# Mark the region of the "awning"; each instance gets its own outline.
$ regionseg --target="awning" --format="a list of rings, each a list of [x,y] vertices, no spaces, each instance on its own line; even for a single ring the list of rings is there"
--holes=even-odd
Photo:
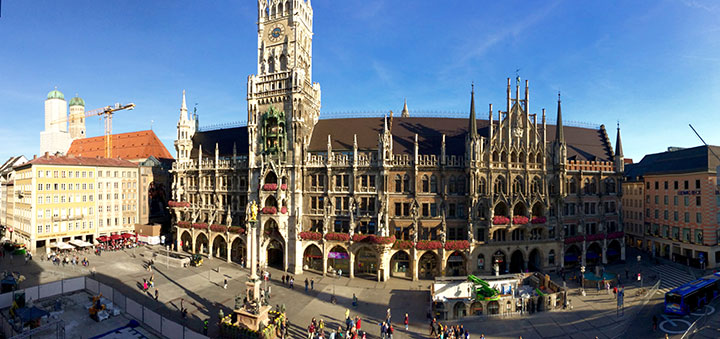
[[[120,236],[124,239],[132,238],[136,236],[133,234],[128,233],[124,233]]]
[[[118,234],[114,234],[110,236],[110,239],[113,240],[118,240],[122,238],[122,236]]]
[[[99,241],[102,242],[106,242],[110,239],[106,236],[100,236],[96,239]]]
[[[57,245],[58,248],[62,250],[69,250],[74,249],[74,247],[64,242],[59,242]]]
[[[74,239],[69,242],[69,243],[77,247],[92,247],[93,245],[89,243],[79,239]]]

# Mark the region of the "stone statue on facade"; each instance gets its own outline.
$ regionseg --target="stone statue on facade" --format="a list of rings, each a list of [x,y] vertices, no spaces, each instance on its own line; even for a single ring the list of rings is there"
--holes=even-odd
[[[232,212],[230,208],[228,207],[227,213],[226,216],[226,221],[225,223],[227,227],[233,226],[232,225]]]
[[[356,203],[353,197],[350,197],[349,202],[350,225],[350,229],[354,228],[355,224],[355,215],[357,208]]]
[[[472,223],[469,223],[468,225],[467,238],[470,243],[471,243],[474,241],[473,228],[474,228]]]
[[[440,239],[440,241],[444,244],[446,241],[446,235],[444,231],[444,227],[441,227],[439,230],[438,235]]]

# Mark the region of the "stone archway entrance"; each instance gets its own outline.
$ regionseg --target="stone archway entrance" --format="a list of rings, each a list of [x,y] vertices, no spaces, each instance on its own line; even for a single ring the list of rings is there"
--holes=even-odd
[[[332,248],[328,254],[327,270],[329,273],[342,274],[348,275],[350,271],[349,256],[348,252],[341,246],[336,246]]]
[[[610,263],[618,261],[621,259],[621,247],[620,242],[616,240],[612,240],[608,245],[608,248],[606,252],[608,263]]]
[[[459,251],[455,251],[448,257],[446,265],[446,276],[462,276],[467,275],[466,265],[466,261],[464,256]]]
[[[483,311],[483,304],[480,302],[476,302],[473,302],[471,306],[471,314],[476,315],[482,315]]]
[[[373,250],[367,247],[363,247],[358,250],[355,256],[355,260],[354,275],[357,277],[364,277],[373,279],[377,279],[378,263],[377,253]]]
[[[542,257],[540,251],[536,248],[531,251],[529,255],[528,262],[528,269],[532,272],[537,272],[542,271],[543,264]]]
[[[439,256],[435,253],[430,251],[424,253],[420,258],[418,264],[418,278],[423,279],[434,279],[438,274],[438,264]]]
[[[207,236],[203,233],[201,233],[196,237],[196,241],[195,248],[196,253],[208,254],[209,248],[208,240]]]
[[[576,245],[571,245],[566,249],[564,259],[564,263],[566,268],[570,268],[577,265],[581,264],[581,252],[580,248]]]
[[[312,270],[322,272],[323,262],[323,254],[319,247],[314,244],[310,244],[305,250],[303,256],[303,270]]]
[[[516,250],[512,253],[511,257],[510,266],[510,273],[520,273],[524,271],[525,264],[524,257],[521,251],[520,250]]]
[[[218,258],[227,259],[227,244],[223,236],[217,235],[215,237],[213,241],[212,252],[213,256]]]
[[[267,247],[267,258],[266,262],[268,266],[280,269],[284,269],[284,249],[282,243],[276,239],[271,239]]]
[[[232,241],[231,248],[231,259],[232,261],[241,265],[245,268],[245,263],[246,247],[244,242],[239,236]]]
[[[596,265],[602,263],[602,249],[600,245],[596,242],[592,242],[588,247],[586,253],[586,261],[587,265]]]
[[[391,272],[390,272],[392,276],[401,277],[411,277],[410,261],[410,257],[408,253],[404,251],[397,251],[392,257],[390,262],[391,268]]]
[[[494,253],[492,260],[493,263],[492,272],[495,273],[496,266],[497,264],[498,271],[501,275],[507,271],[507,259],[505,253],[500,250],[499,250]]]
[[[182,242],[181,246],[181,250],[186,252],[190,252],[192,250],[193,246],[192,236],[191,236],[189,231],[183,231],[181,237],[181,242]]]
[[[465,304],[460,301],[455,303],[453,310],[453,315],[455,319],[458,319],[466,316],[466,311]]]
[[[488,307],[487,305],[488,313],[488,314],[493,315],[499,314],[499,302],[495,300],[488,302]]]

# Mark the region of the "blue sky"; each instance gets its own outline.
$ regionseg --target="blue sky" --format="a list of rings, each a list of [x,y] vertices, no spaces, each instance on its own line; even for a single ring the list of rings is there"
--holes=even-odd
[[[477,111],[486,112],[488,102],[503,107],[506,78],[515,76],[515,69],[531,83],[531,110],[538,111],[545,106],[554,120],[557,91],[563,91],[563,119],[607,125],[614,143],[616,121],[620,120],[625,154],[637,161],[645,154],[664,151],[668,146],[697,146],[700,142],[687,125],[691,122],[708,143],[720,144],[720,134],[716,133],[720,109],[720,3],[713,1],[675,0],[633,1],[450,1],[314,0],[313,80],[322,85],[322,114],[346,111],[400,111],[405,97],[411,110],[463,112],[468,111],[470,83],[475,82]],[[222,1],[49,1],[3,0],[0,21],[0,155],[2,161],[15,154],[39,154],[39,133],[43,128],[44,98],[55,85],[70,99],[76,92],[85,100],[87,110],[119,102],[135,102],[138,108],[117,114],[112,125],[116,133],[147,129],[151,126],[174,156],[173,142],[182,90],[186,89],[191,110],[196,102],[202,125],[246,120],[246,77],[256,71],[257,35],[257,2],[250,0]],[[104,133],[100,119],[87,119],[88,136]]]

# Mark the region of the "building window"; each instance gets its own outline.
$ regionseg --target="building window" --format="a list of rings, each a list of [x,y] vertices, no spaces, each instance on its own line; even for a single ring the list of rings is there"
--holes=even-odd
[[[398,193],[402,192],[402,179],[400,175],[396,175],[395,178],[395,192]]]
[[[674,196],[673,199],[673,203],[676,207],[678,204],[678,196]]]
[[[684,204],[685,206],[689,206],[689,198],[688,196],[684,196]]]
[[[668,205],[669,201],[669,199],[668,195],[665,195],[664,198],[664,204],[667,205]]]
[[[663,216],[664,220],[668,220],[668,210],[664,210],[663,212]]]
[[[43,227],[42,225],[38,225],[37,228],[37,233],[42,233]]]
[[[696,206],[701,206],[701,196],[696,196]]]
[[[429,192],[429,185],[430,187],[429,178],[426,176],[428,175],[423,175],[421,181],[421,188],[422,192],[427,193]]]
[[[673,214],[673,220],[677,222],[679,218],[678,216],[678,212],[676,211],[674,211]]]
[[[690,181],[686,180],[684,182],[684,189],[687,190],[689,189],[689,182]]]
[[[702,214],[700,213],[696,213],[696,221],[698,224],[702,222]]]
[[[701,187],[701,182],[699,179],[695,181],[695,187],[696,189],[700,189]]]
[[[674,188],[676,191],[679,187],[679,185],[678,181],[674,181]]]
[[[433,193],[437,193],[437,178],[435,175],[431,175],[430,180],[430,192]]]
[[[684,220],[686,223],[691,221],[688,219],[690,219],[689,214],[690,213],[686,212],[684,214]]]

